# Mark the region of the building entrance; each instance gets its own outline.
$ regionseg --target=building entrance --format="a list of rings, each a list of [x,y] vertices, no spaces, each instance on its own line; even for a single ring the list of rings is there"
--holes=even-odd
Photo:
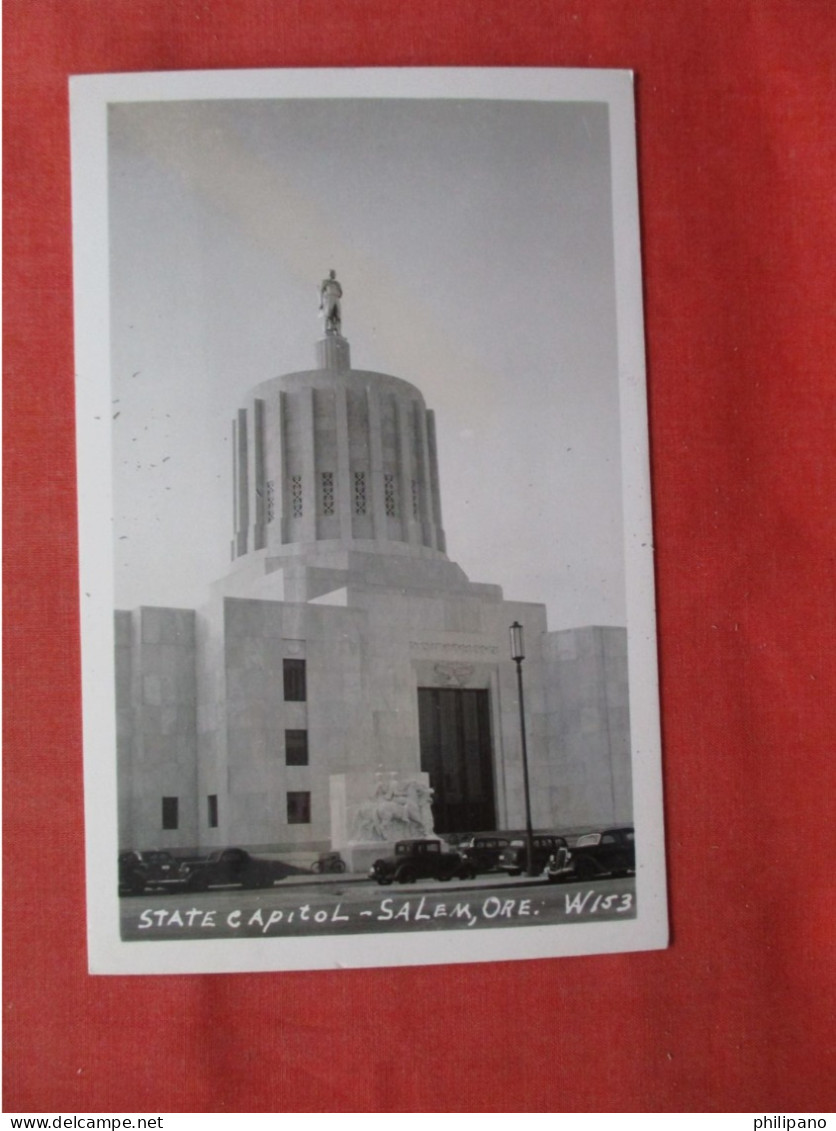
[[[435,832],[440,833],[495,830],[496,816],[488,691],[450,688],[418,688],[421,769],[428,774],[434,791],[433,812]]]

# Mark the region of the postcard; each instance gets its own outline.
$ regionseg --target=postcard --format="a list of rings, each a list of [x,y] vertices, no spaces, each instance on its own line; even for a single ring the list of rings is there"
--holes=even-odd
[[[517,69],[240,70],[75,77],[70,81],[89,965],[94,974],[206,973],[492,961],[653,949],[668,945],[633,76],[623,71]]]

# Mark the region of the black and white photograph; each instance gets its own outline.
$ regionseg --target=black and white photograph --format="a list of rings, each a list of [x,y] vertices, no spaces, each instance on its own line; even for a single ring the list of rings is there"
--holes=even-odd
[[[626,71],[387,70],[273,71],[80,76],[71,80],[78,446],[89,952],[91,973],[221,972],[486,961],[664,948],[667,930],[652,538],[632,76]]]

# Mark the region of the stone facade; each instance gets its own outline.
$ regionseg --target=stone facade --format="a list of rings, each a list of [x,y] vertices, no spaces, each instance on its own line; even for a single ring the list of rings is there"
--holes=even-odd
[[[563,828],[631,819],[630,758],[625,629],[600,627],[549,633],[543,605],[505,601],[498,586],[473,583],[445,555],[433,420],[415,386],[392,376],[349,369],[348,343],[337,334],[318,344],[319,369],[286,375],[256,388],[234,421],[234,522],[231,573],[214,586],[206,604],[197,611],[153,608],[116,613],[116,644],[120,841],[122,847],[208,847],[232,844],[298,853],[350,848],[357,811],[387,782],[434,788],[438,814],[480,814],[485,827],[520,828],[525,822],[516,669],[509,652],[508,627],[515,620],[524,625],[527,651],[524,670],[533,823],[540,828]],[[421,725],[420,696],[425,712],[445,708],[436,739]]]

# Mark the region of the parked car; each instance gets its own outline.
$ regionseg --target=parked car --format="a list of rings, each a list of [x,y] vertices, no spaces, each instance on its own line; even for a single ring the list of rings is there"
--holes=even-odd
[[[188,860],[188,888],[194,891],[204,891],[210,887],[237,886],[254,889],[270,887],[290,874],[291,868],[282,862],[253,856],[242,848],[227,848],[213,852],[206,859]]]
[[[582,880],[587,880],[604,875],[626,875],[635,871],[635,850],[634,827],[625,826],[584,834],[578,838],[572,848],[572,868],[575,878]]]
[[[458,852],[444,851],[438,839],[414,839],[396,842],[393,856],[376,860],[368,874],[379,884],[387,885],[393,882],[412,883],[419,879],[434,878],[444,881],[454,878],[469,879],[476,877],[474,866]]]
[[[188,867],[173,857],[171,853],[165,850],[153,850],[139,851],[132,850],[121,852],[118,859],[119,873],[119,894],[142,894],[145,890],[156,889],[164,890],[168,889],[181,890],[185,888],[189,879]]]
[[[572,852],[565,846],[561,846],[557,851],[549,856],[543,873],[550,883],[564,882],[575,878]]]
[[[461,839],[456,846],[460,854],[472,864],[477,873],[495,870],[498,866],[501,853],[509,844],[509,838],[493,834],[475,834]]]
[[[558,854],[561,849],[569,849],[564,837],[551,834],[535,834],[532,839],[532,873],[538,875],[542,873],[550,856]],[[527,849],[525,837],[514,837],[500,855],[498,865],[500,869],[511,875],[520,875],[527,867]]]

